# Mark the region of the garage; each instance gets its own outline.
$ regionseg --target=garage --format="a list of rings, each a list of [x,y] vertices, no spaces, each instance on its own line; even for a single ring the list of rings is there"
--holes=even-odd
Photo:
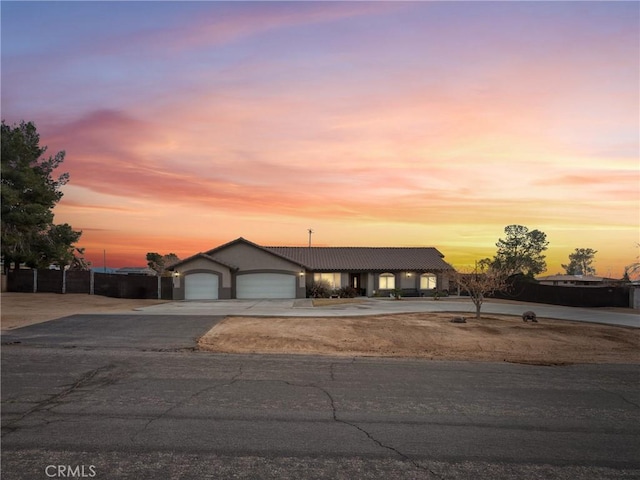
[[[256,273],[250,274],[238,275],[236,281],[236,298],[241,299],[265,299],[269,298],[280,299],[296,298],[296,275],[269,273]]]
[[[213,300],[218,299],[218,290],[219,284],[218,275],[207,273],[195,273],[191,274],[187,274],[184,278],[185,282],[185,300]]]

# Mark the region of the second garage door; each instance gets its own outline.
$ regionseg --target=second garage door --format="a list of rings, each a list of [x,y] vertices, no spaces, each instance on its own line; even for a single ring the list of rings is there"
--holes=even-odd
[[[287,299],[296,297],[295,275],[268,273],[257,273],[255,274],[247,274],[237,276],[236,283],[237,291],[235,296],[239,299],[253,299],[274,298]]]

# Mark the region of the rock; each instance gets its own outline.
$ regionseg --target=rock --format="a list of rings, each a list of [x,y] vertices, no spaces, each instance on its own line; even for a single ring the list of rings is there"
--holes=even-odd
[[[537,323],[537,318],[535,312],[531,311],[527,311],[522,314],[522,318],[524,322],[530,321],[533,322]]]
[[[466,323],[466,318],[464,317],[455,317],[450,320],[451,323]]]

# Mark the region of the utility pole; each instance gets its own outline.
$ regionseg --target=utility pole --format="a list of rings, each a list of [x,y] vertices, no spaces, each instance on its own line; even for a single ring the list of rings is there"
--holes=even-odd
[[[310,249],[311,246],[311,235],[315,232],[311,229],[312,228],[308,229],[309,238],[309,242],[308,245]]]

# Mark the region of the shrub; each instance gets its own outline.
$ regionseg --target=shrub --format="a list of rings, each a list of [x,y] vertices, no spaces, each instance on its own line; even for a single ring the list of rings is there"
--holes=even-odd
[[[421,296],[426,297],[431,297],[435,300],[437,300],[441,298],[442,297],[448,297],[450,293],[446,290],[441,290],[433,289],[428,291],[424,291],[421,295]]]
[[[307,298],[330,298],[332,291],[331,287],[329,283],[325,281],[317,281],[319,282],[314,282],[309,286],[307,288]]]
[[[336,289],[335,293],[341,298],[354,298],[358,295],[358,291],[354,288],[350,286],[345,286],[338,289]]]

